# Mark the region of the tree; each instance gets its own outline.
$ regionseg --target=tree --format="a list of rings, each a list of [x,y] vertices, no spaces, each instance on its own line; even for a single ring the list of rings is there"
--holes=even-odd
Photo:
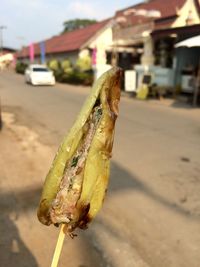
[[[63,24],[64,28],[63,33],[72,31],[74,30],[83,28],[89,25],[93,24],[97,22],[96,20],[84,19],[76,19],[72,20],[69,20],[64,22]]]

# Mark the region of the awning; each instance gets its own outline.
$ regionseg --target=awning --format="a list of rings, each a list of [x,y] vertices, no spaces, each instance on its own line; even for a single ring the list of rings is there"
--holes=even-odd
[[[193,37],[180,42],[175,45],[176,48],[181,47],[190,47],[188,48],[195,47],[200,47],[200,35]]]
[[[175,47],[177,48],[182,47],[186,47],[190,48],[195,47],[200,47],[200,35],[197,35],[197,36],[189,38],[183,41],[176,44]],[[199,63],[197,77],[194,90],[193,102],[193,106],[195,106],[197,105],[197,101],[199,92],[200,76],[200,60],[199,58]]]
[[[161,39],[161,38],[176,34],[179,37],[185,37],[185,38],[197,35],[199,35],[200,31],[200,24],[198,24],[194,25],[181,27],[171,28],[171,27],[167,29],[162,29],[154,30],[151,34],[154,39]]]

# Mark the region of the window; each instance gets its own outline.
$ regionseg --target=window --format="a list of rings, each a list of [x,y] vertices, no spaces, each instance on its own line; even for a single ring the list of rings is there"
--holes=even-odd
[[[33,72],[48,72],[49,70],[45,68],[33,68]]]

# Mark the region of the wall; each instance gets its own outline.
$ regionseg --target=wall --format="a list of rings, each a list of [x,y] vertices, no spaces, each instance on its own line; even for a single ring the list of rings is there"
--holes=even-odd
[[[200,23],[200,18],[198,12],[197,12],[195,4],[193,0],[187,0],[184,5],[178,12],[179,17],[177,19],[172,25],[172,27],[178,27],[187,26],[186,21],[188,17],[189,13],[192,18],[193,22],[192,24],[196,24]]]
[[[73,64],[75,65],[77,58],[78,60],[78,55],[79,51],[73,51],[75,52],[66,53],[62,53],[50,54],[46,55],[46,62],[47,62],[52,59],[56,59],[60,61],[67,59],[69,59],[72,63]],[[33,64],[35,63],[36,64],[40,64],[40,56],[35,56],[35,58]],[[24,59],[20,59],[18,60],[28,64],[31,64],[29,58],[25,58]]]
[[[48,61],[52,59],[56,59],[60,61],[62,61],[66,59],[69,59],[72,63],[74,66],[78,58],[78,55],[79,51],[74,51],[72,52],[66,53],[62,53],[50,54],[46,56],[46,61]]]
[[[88,45],[89,48],[92,49],[97,48],[96,61],[97,65],[107,64],[106,63],[106,51],[107,49],[111,49],[113,43],[112,38],[112,28],[110,27],[105,28],[102,32],[98,33],[98,35],[94,37]]]

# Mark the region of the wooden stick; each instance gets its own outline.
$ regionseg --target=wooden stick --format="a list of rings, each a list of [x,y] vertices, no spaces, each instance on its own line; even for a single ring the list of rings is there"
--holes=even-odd
[[[60,230],[60,231],[57,242],[53,257],[51,265],[51,267],[57,267],[58,265],[58,263],[60,256],[63,244],[65,236],[64,229],[65,224],[62,224]]]

